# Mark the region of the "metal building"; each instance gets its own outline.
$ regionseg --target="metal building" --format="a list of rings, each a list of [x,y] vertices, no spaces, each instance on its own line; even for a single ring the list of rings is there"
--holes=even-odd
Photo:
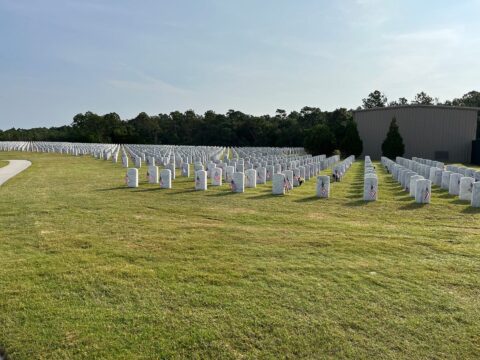
[[[471,159],[472,141],[476,139],[477,119],[480,108],[427,105],[406,105],[354,111],[354,119],[357,124],[359,133],[363,143],[363,155],[369,155],[375,159],[379,159],[382,154],[381,146],[386,136],[391,120],[395,116],[405,147],[405,157],[420,157],[442,161],[470,163]]]

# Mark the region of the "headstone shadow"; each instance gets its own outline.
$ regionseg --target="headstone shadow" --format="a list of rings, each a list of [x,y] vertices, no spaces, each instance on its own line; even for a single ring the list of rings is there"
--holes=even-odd
[[[184,190],[180,190],[180,191],[177,190],[173,191],[169,191],[165,193],[168,195],[174,195],[188,193],[200,192],[195,189],[185,189]]]
[[[150,192],[155,191],[166,190],[168,189],[163,189],[159,187],[153,187],[155,188],[139,189],[134,191],[137,192]]]
[[[208,193],[207,196],[229,196],[237,194],[239,194],[232,191],[220,191],[222,192]]]
[[[464,200],[456,199],[452,201],[451,200],[450,204],[465,205],[469,205],[470,203],[471,202]]]
[[[405,195],[407,196],[403,196],[395,199],[395,200],[404,202],[413,200],[414,198],[409,195]],[[403,190],[402,193],[404,193]]]
[[[444,199],[454,198],[454,195],[450,195],[448,192],[444,192],[440,194],[436,197]]]
[[[480,214],[480,208],[478,207],[474,207],[470,206],[468,207],[467,207],[461,211],[462,213],[471,214]]]
[[[279,195],[275,195],[269,192],[270,193],[266,193],[258,195],[248,197],[248,199],[259,200],[265,199],[268,198],[272,198],[279,197]]]
[[[424,203],[420,203],[412,202],[412,203],[404,205],[399,208],[399,210],[414,210],[423,208],[429,204]]]
[[[100,192],[107,191],[124,190],[130,190],[132,189],[125,186],[119,186],[117,187],[107,188],[101,189],[97,189],[94,191]]]
[[[364,206],[368,205],[369,201],[366,201],[362,199],[357,199],[359,200],[352,201],[345,203],[345,206],[350,207],[355,207]]]
[[[294,202],[302,203],[307,202],[311,202],[325,200],[325,199],[320,198],[316,196],[310,196],[308,197],[302,198],[294,200]]]

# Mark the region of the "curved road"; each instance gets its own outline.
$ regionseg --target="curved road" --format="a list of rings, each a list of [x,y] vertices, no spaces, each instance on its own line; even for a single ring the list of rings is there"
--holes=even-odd
[[[15,176],[26,169],[31,166],[31,162],[26,160],[6,160],[10,162],[9,163],[8,165],[0,168],[0,186],[11,178]]]

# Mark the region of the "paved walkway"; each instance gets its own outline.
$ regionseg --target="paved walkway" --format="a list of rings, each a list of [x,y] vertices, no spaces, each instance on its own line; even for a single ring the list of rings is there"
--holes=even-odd
[[[0,168],[0,186],[11,178],[15,176],[26,169],[30,166],[31,166],[31,162],[26,160],[6,160],[9,161],[9,165]]]

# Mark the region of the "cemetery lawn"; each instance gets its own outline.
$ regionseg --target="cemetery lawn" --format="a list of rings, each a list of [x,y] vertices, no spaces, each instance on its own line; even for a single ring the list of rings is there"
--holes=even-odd
[[[145,183],[145,168],[141,168],[141,186],[137,189],[124,188],[125,171],[119,164],[83,157],[54,154],[0,153],[0,159],[28,159],[32,166],[0,187],[0,345],[15,359],[46,359],[259,358],[339,358],[360,359],[398,358],[409,359],[442,358],[474,359],[480,357],[480,211],[435,187],[430,206],[416,205],[379,166],[379,202],[362,202],[363,162],[356,162],[342,183],[332,184],[332,198],[323,201],[314,197],[316,183],[313,179],[284,197],[272,197],[270,184],[233,195],[226,186],[202,192],[193,191],[193,180],[177,177],[169,191]]]

